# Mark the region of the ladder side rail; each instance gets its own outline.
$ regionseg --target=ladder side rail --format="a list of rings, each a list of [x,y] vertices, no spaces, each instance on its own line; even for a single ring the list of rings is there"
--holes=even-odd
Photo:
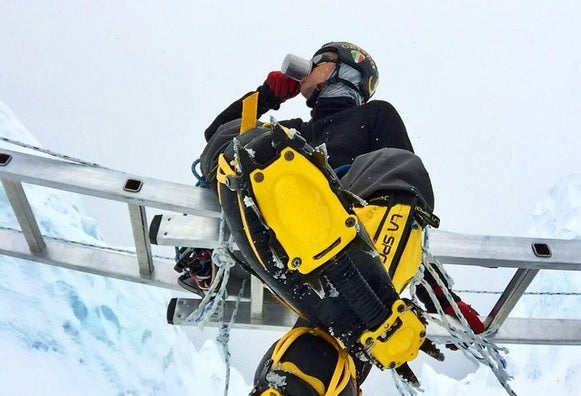
[[[492,268],[513,268],[559,270],[568,270],[581,271],[581,266],[581,239],[568,240],[539,238],[492,236],[462,234],[438,230],[430,230],[429,246],[431,254],[445,264],[476,266]]]
[[[45,249],[46,245],[31,207],[21,183],[2,179],[2,186],[5,192],[31,252],[41,252]]]
[[[547,345],[572,346],[581,345],[581,320],[575,319],[542,319],[536,318],[532,319],[524,318],[508,318],[500,329],[492,338],[496,342],[510,344]]]
[[[430,229],[429,247],[431,254],[444,264],[493,268],[513,268],[581,271],[581,240],[568,240],[537,238],[470,235]],[[159,215],[154,244],[162,246],[213,247],[217,246],[218,240],[219,218],[204,218],[197,216],[176,216],[172,214]],[[532,246],[544,246],[549,249],[551,255],[540,257],[536,255]]]
[[[46,238],[46,248],[43,252],[31,253],[23,240],[21,231],[5,229],[0,229],[0,255],[2,255],[76,271],[132,282],[164,288],[185,293],[184,289],[176,283],[173,259],[167,258],[154,257],[155,271],[148,275],[141,273],[135,264],[137,254],[130,252],[115,251],[107,248],[50,238]],[[238,299],[238,293],[242,285],[241,279],[231,277],[228,286],[228,301],[234,301]],[[245,292],[240,301],[250,302],[250,292]],[[189,292],[187,296],[193,296]]]
[[[489,338],[493,341],[502,344],[554,345],[567,346],[581,345],[581,320],[567,319],[545,319],[509,318],[498,332]],[[265,329],[275,329],[286,330],[295,324],[297,316],[271,299],[266,299],[264,305],[264,315],[260,318],[252,317],[251,302],[241,301],[238,307],[236,322],[236,328]],[[200,299],[178,298],[172,321],[173,325],[190,326],[197,325],[194,321],[188,320],[189,314],[199,307]],[[445,328],[431,321],[427,328],[427,338],[440,344],[450,343],[453,339]],[[236,301],[227,301],[225,305],[225,312],[229,315],[236,307]],[[220,325],[215,322],[209,322],[208,325]]]
[[[236,328],[266,329],[279,330],[277,331],[287,330],[296,323],[298,316],[290,310],[285,308],[277,301],[272,298],[266,298],[264,302],[264,313],[259,317],[252,316],[252,301],[244,300],[238,302],[236,317]],[[174,312],[170,323],[175,325],[186,326],[194,326],[199,324],[190,318],[190,314],[198,308],[201,300],[188,298],[177,298]],[[231,317],[237,305],[237,301],[227,301],[224,305],[224,317]],[[208,325],[217,325],[216,318],[211,318]]]
[[[74,270],[175,290],[183,291],[176,283],[171,260],[155,259],[156,271],[149,276],[141,275],[135,265],[135,256],[131,254],[98,250],[94,247],[79,246],[72,243],[49,239],[46,240],[47,247],[42,253],[31,253],[20,232],[11,230],[0,229],[0,254]],[[581,320],[559,319],[532,319],[508,318],[492,339],[500,343],[513,344],[574,345],[581,345]],[[270,300],[264,304],[264,312],[262,318],[251,318],[249,305],[252,303],[247,298],[242,300],[237,318],[237,327],[265,328],[272,327],[278,328],[291,326],[295,323],[290,315],[290,311],[279,304],[271,304]],[[444,343],[448,336],[445,329],[439,329],[430,324],[427,337]],[[235,301],[231,300],[226,302],[234,306]],[[244,306],[248,307],[245,311]]]
[[[136,255],[132,253],[113,251],[95,246],[79,244],[72,242],[49,238],[45,239],[46,247],[41,253],[30,252],[27,245],[23,239],[21,232],[7,229],[0,229],[0,254],[16,258],[54,266],[122,280],[135,282],[175,290],[184,291],[176,282],[175,272],[173,270],[173,261],[159,258],[155,258],[156,270],[149,275],[140,273],[139,269],[136,265]]]
[[[504,344],[552,345],[568,346],[581,345],[581,320],[575,319],[561,319],[557,318],[553,319],[539,318],[508,318],[494,335],[490,336],[491,340],[497,343]],[[440,343],[447,343],[453,341],[446,329],[431,322],[427,329],[428,337],[429,338]]]
[[[33,184],[86,195],[182,213],[187,213],[207,217],[220,217],[220,209],[215,194],[209,189],[155,179],[137,176],[114,170],[36,156],[0,148],[0,156],[10,156],[11,160],[4,165],[0,167],[0,179],[6,179]]]

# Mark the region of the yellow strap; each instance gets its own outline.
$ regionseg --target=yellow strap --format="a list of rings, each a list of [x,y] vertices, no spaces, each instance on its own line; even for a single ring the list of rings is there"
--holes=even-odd
[[[277,343],[272,353],[273,365],[277,364],[281,359],[283,355],[293,342],[299,337],[304,334],[309,332],[311,328],[303,327],[297,327],[290,330],[282,336]]]
[[[304,372],[297,366],[293,363],[288,361],[278,363],[276,368],[294,375],[311,386],[317,393],[318,395],[322,396],[326,395],[325,390],[325,386],[321,380],[313,376],[309,375]]]
[[[258,396],[284,396],[279,390],[271,388],[265,390]]]
[[[229,176],[234,176],[237,174],[236,173],[228,163],[223,153],[219,155],[218,160],[218,164],[217,175],[216,175],[218,182],[223,183],[221,184],[226,184],[226,177]]]
[[[256,127],[257,118],[258,98],[258,92],[256,92],[242,100],[242,118],[240,128],[240,134],[244,133],[251,129]]]
[[[325,396],[337,396],[341,391],[345,389],[349,381],[350,381],[356,377],[356,371],[353,359],[341,346],[338,340],[327,333],[316,328],[311,332],[314,334],[325,339],[330,344],[335,348],[338,354],[338,361],[331,379]]]

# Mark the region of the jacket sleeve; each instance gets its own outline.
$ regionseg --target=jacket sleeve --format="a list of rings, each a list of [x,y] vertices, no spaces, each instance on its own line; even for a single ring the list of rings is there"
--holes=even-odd
[[[388,147],[403,149],[413,153],[414,151],[406,129],[402,119],[394,107],[388,102],[378,100],[367,103],[372,106],[370,110],[372,111],[373,115],[371,118],[373,125],[372,129],[375,133],[371,137],[370,145],[372,150]]]
[[[257,90],[249,92],[239,99],[234,102],[218,115],[204,133],[207,143],[220,126],[233,120],[241,118],[242,114],[242,100],[256,92],[259,92],[257,115],[257,119],[269,110],[278,110],[282,101],[273,94],[269,87],[267,82],[265,80],[264,84],[257,88]]]

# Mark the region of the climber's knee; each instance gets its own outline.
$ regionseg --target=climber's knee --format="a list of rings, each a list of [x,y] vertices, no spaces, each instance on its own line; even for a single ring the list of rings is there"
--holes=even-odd
[[[252,396],[321,396],[325,395],[352,396],[358,395],[358,388],[355,378],[355,366],[352,359],[341,347],[335,339],[320,329],[304,327],[296,327],[288,332],[270,348],[260,363],[255,376]]]

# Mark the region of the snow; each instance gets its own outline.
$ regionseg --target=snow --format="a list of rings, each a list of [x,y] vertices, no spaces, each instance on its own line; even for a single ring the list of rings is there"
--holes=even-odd
[[[0,255],[0,394],[13,395],[223,395],[226,370],[220,349],[214,341],[208,340],[196,346],[183,328],[165,324],[165,309],[171,295],[162,289],[57,268]],[[520,395],[574,395],[581,386],[581,363],[579,346],[511,346],[507,357],[509,372],[515,377],[510,386]],[[97,222],[85,215],[79,196],[40,187],[24,185],[43,234],[53,237],[104,245]],[[581,175],[570,175],[558,181],[532,214],[535,224],[529,234],[539,237],[581,238]],[[417,369],[426,395],[500,395],[505,394],[488,368],[481,367],[459,380],[438,373],[438,368],[424,363]],[[514,316],[579,318],[580,296],[535,295],[525,297],[515,310]],[[578,272],[543,271],[538,275],[529,290],[560,292],[581,290],[581,278]],[[0,101],[0,136],[39,145],[5,104]],[[242,376],[243,367],[232,367],[229,395],[248,395],[252,378]],[[14,229],[18,226],[4,192],[0,189],[0,226]],[[366,395],[383,394],[392,381],[389,373],[379,373],[380,380],[370,381],[363,386]],[[231,345],[233,362],[245,344],[257,344],[233,330]],[[257,361],[263,353],[255,351]],[[265,333],[257,332],[256,339]]]
[[[96,395],[222,395],[224,387],[225,366],[218,347],[211,341],[205,342],[199,350],[195,348],[182,328],[168,325],[165,318],[165,308],[171,296],[167,290],[56,268],[0,255],[0,372],[1,394],[12,395],[77,395],[81,394]],[[95,221],[83,215],[82,203],[77,195],[34,186],[24,185],[43,235],[96,244],[104,245]],[[4,104],[0,101],[0,136],[16,139],[34,145],[38,144]],[[0,188],[0,226],[13,229],[19,228],[4,191]],[[236,370],[231,370],[231,395],[245,394],[239,389],[248,389],[248,385]]]

